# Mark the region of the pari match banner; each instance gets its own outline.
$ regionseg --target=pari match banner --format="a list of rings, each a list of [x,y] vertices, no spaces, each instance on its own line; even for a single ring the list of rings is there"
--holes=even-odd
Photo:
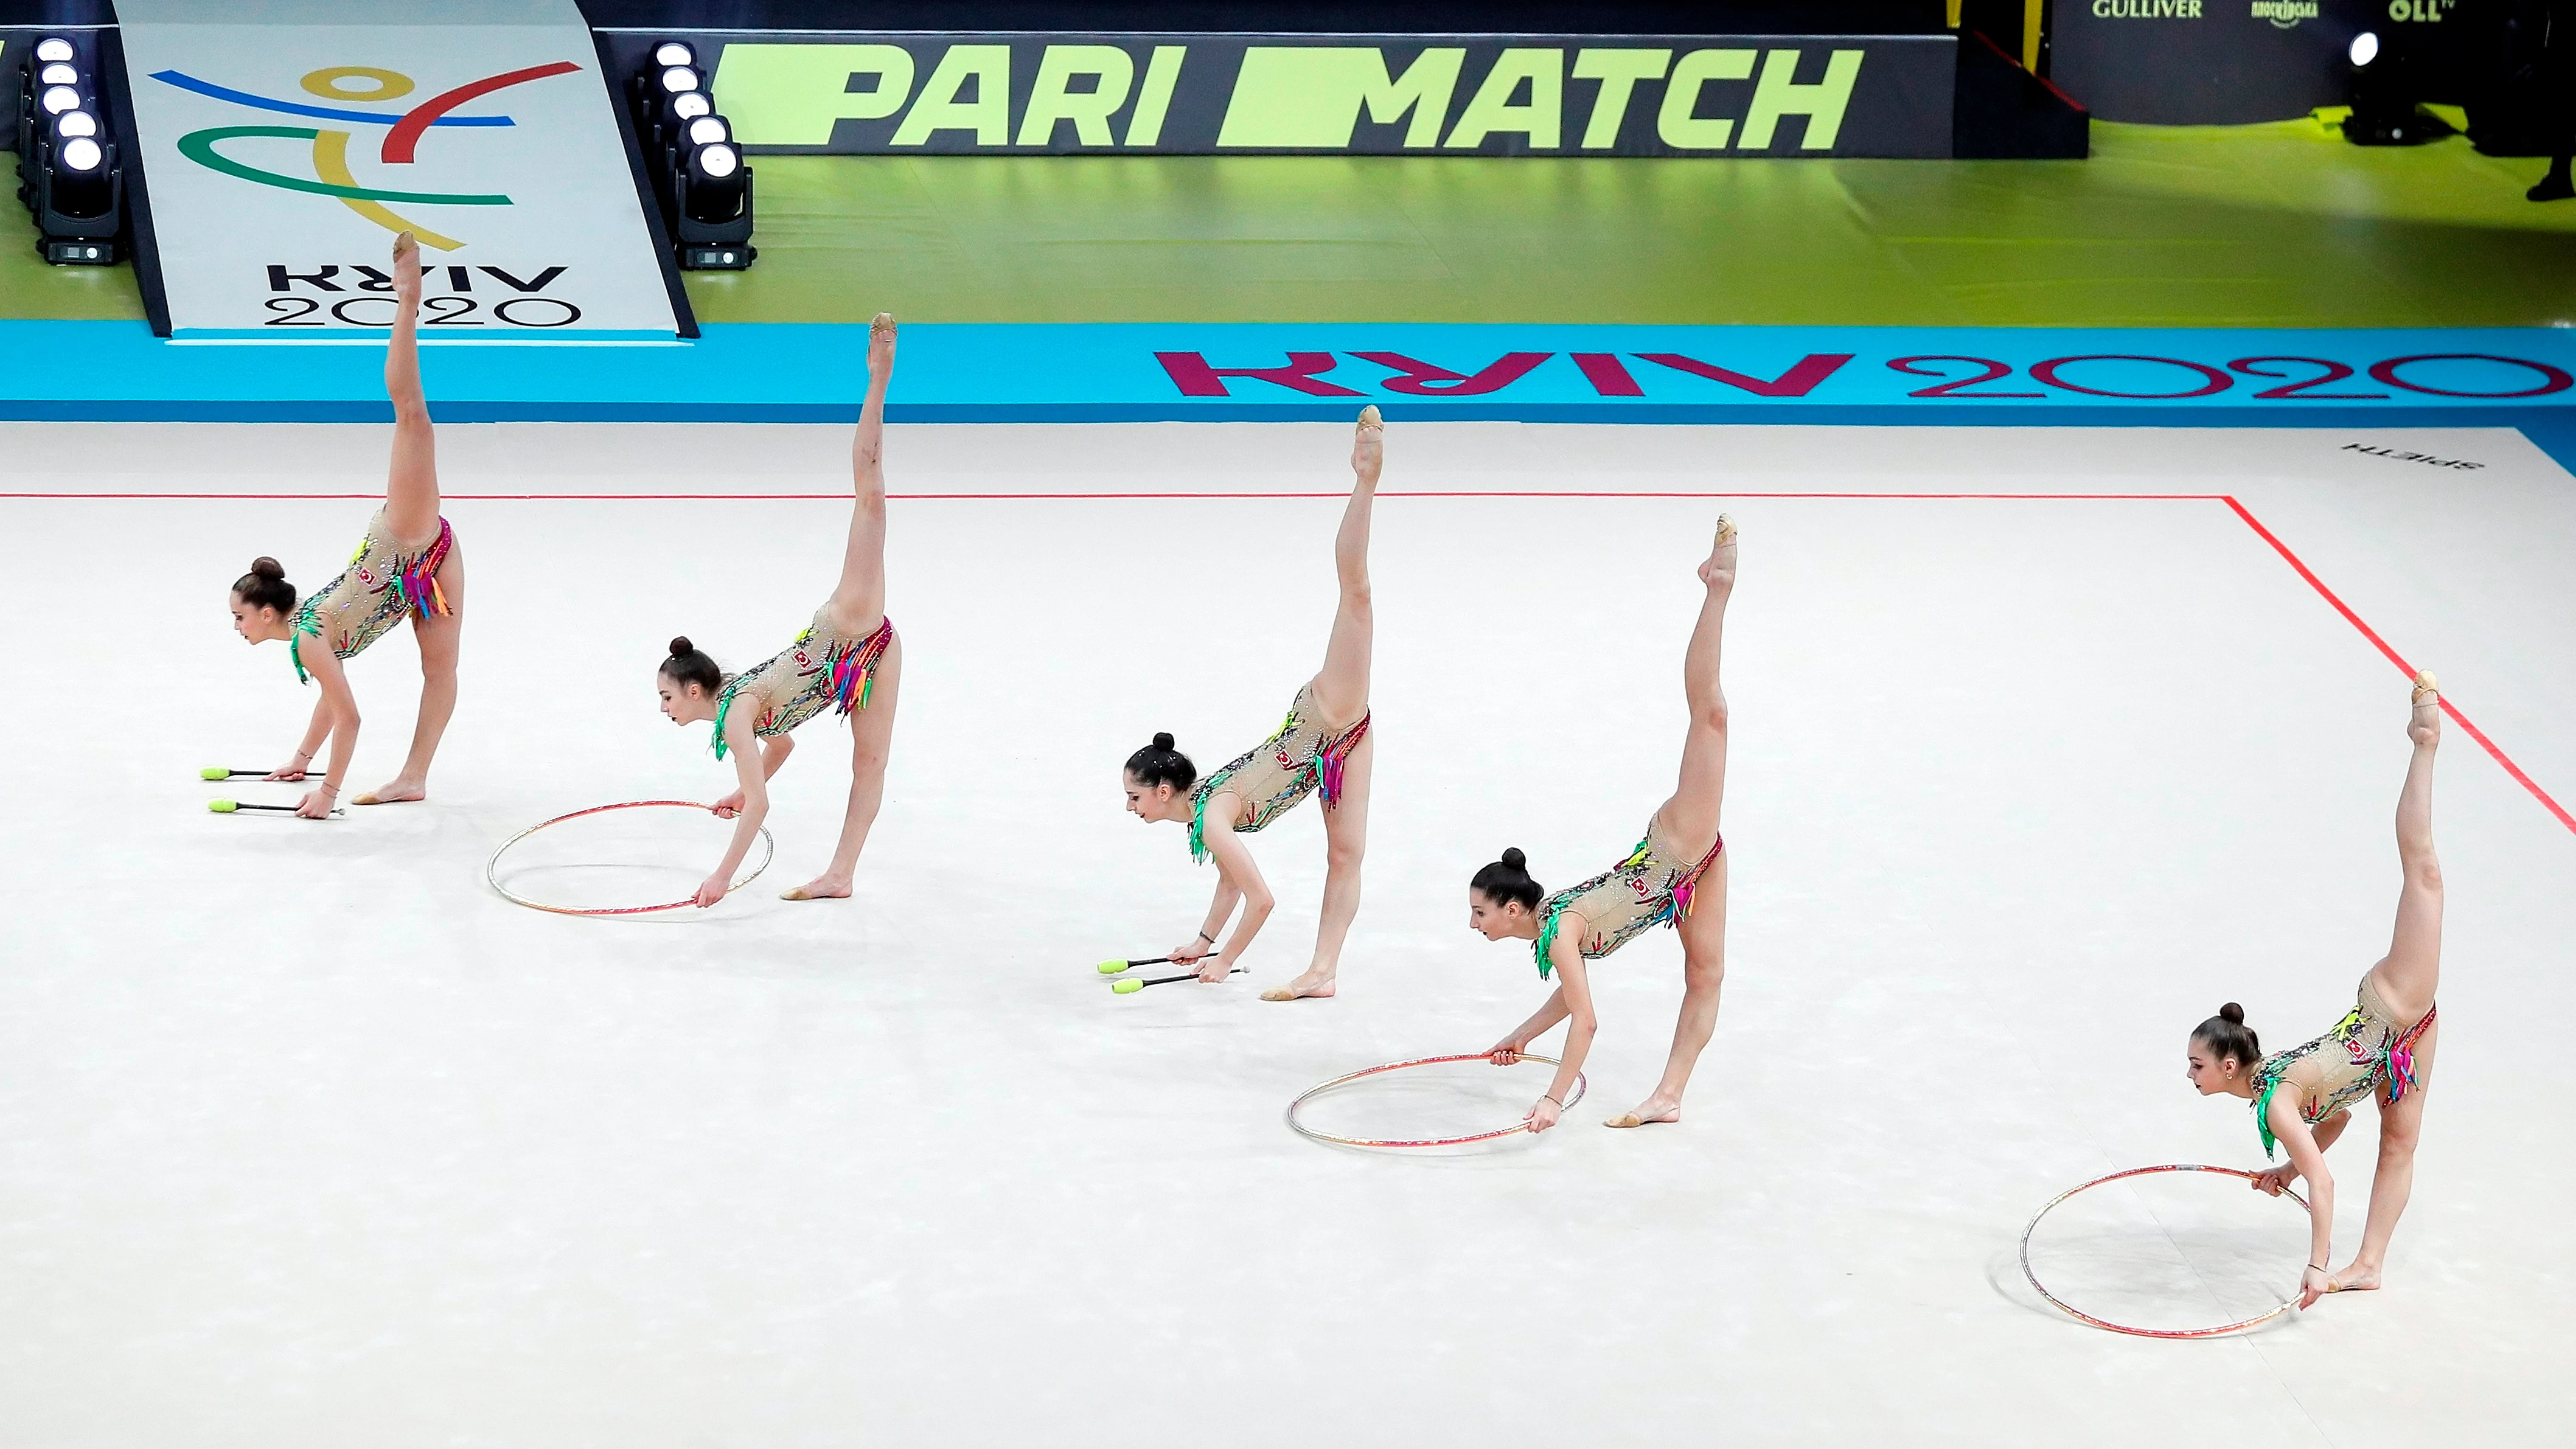
[[[1721,36],[818,34],[753,39],[740,34],[682,36],[715,57],[714,98],[748,148],[781,154],[1282,154],[1729,157],[1949,157],[1956,64],[1953,36]]]
[[[127,0],[119,7],[128,75],[173,340],[350,341],[380,338],[393,317],[390,246],[403,229],[419,235],[424,263],[423,341],[672,341],[680,324],[587,25],[569,0],[443,5],[444,21],[383,0],[269,0],[249,19],[228,20],[193,0]]]

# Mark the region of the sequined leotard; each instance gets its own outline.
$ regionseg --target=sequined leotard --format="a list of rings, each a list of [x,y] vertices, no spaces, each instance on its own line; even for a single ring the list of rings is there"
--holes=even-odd
[[[1194,859],[1203,863],[1209,858],[1204,836],[1207,805],[1217,792],[1231,792],[1243,803],[1231,828],[1238,833],[1257,832],[1311,794],[1319,792],[1326,807],[1336,806],[1341,798],[1345,762],[1370,729],[1370,716],[1366,713],[1353,725],[1337,730],[1325,726],[1316,715],[1312,681],[1300,688],[1280,729],[1264,742],[1209,776],[1192,794],[1193,810],[1189,840]]]
[[[769,738],[788,733],[832,705],[843,715],[866,709],[877,667],[895,636],[890,618],[884,618],[874,630],[862,635],[844,635],[834,627],[827,602],[789,648],[727,681],[717,697],[713,753],[722,760],[729,750],[726,732],[729,713],[738,705],[757,708],[754,735]]]
[[[1635,849],[1612,869],[1548,897],[1540,907],[1541,931],[1533,945],[1537,966],[1543,979],[1552,972],[1550,956],[1563,913],[1570,911],[1580,918],[1585,929],[1578,946],[1586,959],[1605,957],[1657,924],[1675,924],[1689,916],[1698,879],[1724,849],[1722,834],[1704,856],[1692,858],[1664,832],[1658,814]]]
[[[2265,1058],[2258,1067],[2253,1109],[2268,1160],[2276,1148],[2267,1110],[2274,1093],[2285,1088],[2295,1093],[2301,1119],[2313,1125],[2376,1094],[2384,1107],[2392,1106],[2421,1084],[2414,1066],[2414,1047],[2436,1020],[2433,1008],[2411,1026],[2397,1021],[2366,974],[2359,985],[2355,1008],[2323,1036]]]
[[[299,606],[289,634],[290,656],[301,682],[310,678],[299,651],[304,638],[318,638],[340,659],[353,658],[407,617],[454,612],[435,578],[454,546],[453,528],[441,517],[435,537],[404,547],[390,537],[385,510],[380,508],[371,518],[359,548],[348,567]]]

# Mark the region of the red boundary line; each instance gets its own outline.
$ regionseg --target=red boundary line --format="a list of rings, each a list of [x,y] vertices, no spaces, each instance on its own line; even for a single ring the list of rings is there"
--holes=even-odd
[[[1641,491],[1382,490],[1379,497],[1607,499],[1746,498],[1828,500],[2002,501],[2220,501],[2272,548],[2314,591],[2410,680],[2416,669],[2233,495],[2213,493],[2060,493],[1792,491]],[[1230,492],[1127,492],[1053,493],[889,493],[890,501],[1049,501],[1306,499],[1347,497],[1343,491]],[[756,494],[447,494],[451,501],[829,501],[849,498],[846,492]],[[379,493],[126,493],[0,492],[0,499],[278,501],[373,500]],[[2564,827],[2576,834],[2576,819],[2445,696],[2440,708]]]
[[[2417,670],[2320,579],[2289,547],[2232,495],[2223,499],[2231,510],[2285,561],[2305,582],[2410,680]],[[2576,818],[2518,766],[2492,739],[2461,712],[2446,696],[2440,702],[2441,709],[2478,743],[2505,771],[2571,832],[2576,832]]]

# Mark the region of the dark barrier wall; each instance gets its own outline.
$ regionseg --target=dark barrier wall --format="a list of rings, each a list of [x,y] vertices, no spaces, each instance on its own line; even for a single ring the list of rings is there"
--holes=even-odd
[[[754,152],[855,154],[1156,153],[1945,157],[1951,154],[1957,43],[1948,35],[1451,34],[807,33],[760,35],[634,30],[610,37],[626,65],[641,67],[654,41],[687,38],[712,67],[716,102]]]
[[[1947,33],[1947,0],[891,0],[578,0],[594,28],[698,31],[1128,34],[1784,35],[1789,34],[1891,35]],[[0,0],[2,7],[31,0]]]
[[[2455,35],[2469,24],[2455,0],[2052,0],[2051,79],[2104,120],[2175,124],[2224,124],[2290,119],[2319,107],[2349,104],[2349,43],[2366,29],[2413,54],[2426,77],[2424,100],[2455,100]]]

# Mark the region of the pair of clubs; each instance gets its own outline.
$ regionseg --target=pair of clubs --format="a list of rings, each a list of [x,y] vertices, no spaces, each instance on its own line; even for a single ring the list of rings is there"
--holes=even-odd
[[[216,813],[264,812],[294,814],[296,806],[251,803],[225,799],[216,799],[208,802],[209,811]],[[222,781],[244,777],[264,778],[271,772],[260,769],[236,769],[209,766],[200,770],[201,778],[210,781]],[[336,818],[344,816],[345,810],[335,806],[330,815]]]
[[[1199,979],[1194,971],[1169,976],[1119,979],[1111,983],[1112,993],[1122,995],[1133,994],[1147,987]],[[1165,957],[1128,960],[1109,960],[1098,963],[1096,970],[1103,976],[1114,976],[1139,966],[1173,963],[1174,957]],[[1228,975],[1244,972],[1249,968],[1236,966],[1229,969]]]

